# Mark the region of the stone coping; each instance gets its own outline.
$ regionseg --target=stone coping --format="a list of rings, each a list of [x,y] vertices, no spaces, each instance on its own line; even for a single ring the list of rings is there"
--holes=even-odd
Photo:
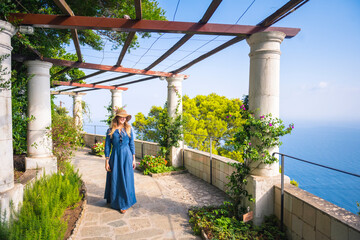
[[[212,159],[218,160],[222,162],[229,163],[239,163],[239,162],[225,157],[213,154],[212,155]],[[184,151],[191,152],[203,155],[209,157],[210,157],[210,153],[198,150],[187,148],[185,148]]]
[[[290,184],[284,184],[284,191],[304,202],[323,212],[330,217],[335,219],[341,222],[359,232],[360,232],[360,216],[357,215],[344,209],[319,197],[304,190],[294,186]],[[282,185],[278,184],[274,186],[280,190]]]
[[[145,141],[137,139],[135,139],[134,142],[143,143],[151,145],[160,145],[158,143]]]

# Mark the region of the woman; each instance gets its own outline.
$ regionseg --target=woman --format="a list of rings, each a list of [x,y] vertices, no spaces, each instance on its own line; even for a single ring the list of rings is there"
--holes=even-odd
[[[131,127],[128,122],[131,118],[124,109],[116,110],[116,115],[112,121],[111,128],[107,130],[105,145],[105,168],[107,172],[106,184],[104,197],[111,206],[113,208],[118,210],[122,213],[125,213],[127,209],[136,203],[134,180],[134,170],[136,165],[135,160],[135,149],[133,132]]]

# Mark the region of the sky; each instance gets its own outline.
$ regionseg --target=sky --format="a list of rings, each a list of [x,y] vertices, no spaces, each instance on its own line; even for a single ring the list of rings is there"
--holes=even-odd
[[[281,45],[280,72],[280,118],[291,123],[307,122],[309,124],[341,124],[348,127],[355,126],[360,120],[360,1],[356,0],[310,0],[307,4],[272,26],[302,28],[294,38],[284,40]],[[191,97],[213,93],[231,98],[241,98],[248,93],[249,83],[249,47],[246,41],[241,41],[191,67],[182,73],[191,76],[183,84],[183,93]],[[224,0],[208,23],[220,23],[248,25],[255,25],[285,4],[287,0]],[[163,106],[167,97],[167,82],[155,79],[150,81],[129,85],[128,90],[123,93],[123,101],[129,114],[136,115],[139,111],[147,115],[152,105]],[[141,69],[145,68],[181,38],[184,34],[164,34],[159,38],[159,34],[153,34],[151,38],[140,41],[140,47],[125,56],[122,66]],[[232,38],[197,35],[166,60],[152,70],[167,71],[174,70],[219,45]],[[167,20],[198,22],[212,0],[158,0],[159,6],[165,9]],[[99,124],[100,120],[106,119],[107,112],[105,108],[111,102],[111,94],[109,90],[88,91],[83,100],[89,105],[91,122],[85,118],[85,124]],[[121,49],[111,50],[111,45],[107,44],[104,51],[96,52],[85,46],[81,48],[85,62],[109,65],[115,65]],[[58,96],[55,100],[56,105],[60,103],[72,112],[72,98],[68,96]],[[87,79],[88,83],[94,82],[122,75],[111,72]],[[71,44],[66,50],[76,53],[75,49]],[[86,75],[95,71],[86,69]],[[116,84],[126,80],[119,80],[111,83]],[[134,77],[125,82],[140,78]]]

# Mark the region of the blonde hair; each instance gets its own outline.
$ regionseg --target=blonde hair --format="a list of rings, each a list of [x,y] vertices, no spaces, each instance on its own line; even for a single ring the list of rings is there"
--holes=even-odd
[[[122,125],[120,122],[120,116],[115,116],[111,123],[111,132],[110,130],[109,135],[112,139],[112,136],[116,129],[118,129],[118,127]],[[131,136],[131,125],[128,123],[127,118],[124,123],[124,124],[123,128],[124,126],[125,131],[130,138]]]

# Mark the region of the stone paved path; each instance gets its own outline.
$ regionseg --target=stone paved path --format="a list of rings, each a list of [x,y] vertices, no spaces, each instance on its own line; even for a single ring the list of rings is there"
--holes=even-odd
[[[111,209],[103,198],[106,173],[104,167],[104,158],[93,156],[88,154],[89,150],[85,148],[78,151],[73,161],[74,164],[81,174],[87,189],[88,200],[86,209],[80,225],[76,234],[72,239],[87,240],[110,240],[114,239],[118,240],[143,239],[202,239],[194,235],[188,222],[189,218],[187,212],[191,206],[214,205],[218,205],[222,203],[226,197],[224,193],[211,185],[195,177],[188,173],[184,174],[154,178],[144,175],[135,169],[135,184],[137,203],[124,214],[116,210]]]

